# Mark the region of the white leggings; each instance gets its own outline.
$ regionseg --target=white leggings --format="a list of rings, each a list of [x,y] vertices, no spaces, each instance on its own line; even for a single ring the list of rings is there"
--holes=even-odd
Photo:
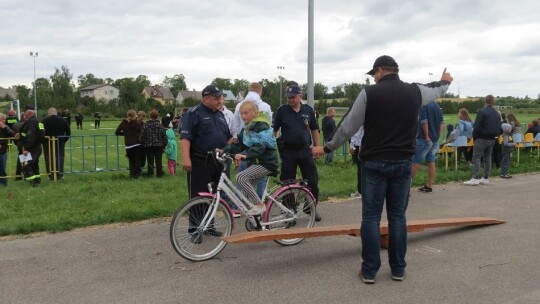
[[[261,177],[267,176],[272,172],[260,165],[251,165],[236,175],[236,181],[243,193],[250,202],[254,204],[258,204],[261,200],[257,194],[256,189],[256,185]]]

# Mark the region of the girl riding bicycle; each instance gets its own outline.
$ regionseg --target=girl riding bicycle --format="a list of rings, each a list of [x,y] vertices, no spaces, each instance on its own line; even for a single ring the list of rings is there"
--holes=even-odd
[[[255,215],[260,215],[266,210],[266,206],[258,195],[255,187],[260,178],[271,175],[276,176],[278,172],[278,167],[277,146],[275,138],[272,133],[268,119],[264,113],[260,113],[255,102],[247,100],[240,105],[240,114],[245,126],[238,135],[238,141],[229,145],[224,148],[224,152],[234,154],[235,165],[238,165],[241,160],[246,160],[250,163],[247,168],[236,175],[236,181],[244,194],[254,205],[248,212],[248,214]]]

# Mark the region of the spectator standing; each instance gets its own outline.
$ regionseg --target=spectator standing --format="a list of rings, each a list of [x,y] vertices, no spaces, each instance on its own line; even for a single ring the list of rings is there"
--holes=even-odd
[[[9,140],[5,138],[15,137],[15,133],[6,123],[6,115],[0,112],[0,186],[7,186],[8,182],[7,178],[6,165],[7,167],[8,146]]]
[[[333,134],[336,128],[336,126],[334,118],[336,114],[336,110],[332,108],[328,108],[327,111],[327,115],[323,118],[322,123],[322,128],[323,136],[325,143],[331,141],[332,137]],[[325,158],[325,164],[331,164],[333,160],[333,151],[329,153],[326,153]]]
[[[22,153],[22,148],[18,145],[20,134],[20,130],[25,121],[24,115],[23,115],[20,120],[15,123],[12,128],[15,134],[15,138],[14,143],[17,147],[17,151],[18,151],[17,155],[21,155]],[[21,163],[17,157],[16,160],[16,175],[15,180],[22,180],[22,176]]]
[[[434,182],[436,173],[435,158],[435,153],[439,147],[438,144],[441,131],[443,130],[444,120],[442,112],[438,104],[434,100],[426,105],[424,105],[420,108],[419,121],[416,139],[416,150],[414,158],[413,156],[412,175],[412,179],[414,179],[419,168],[419,164],[424,161],[427,162],[428,170],[428,179],[425,185],[417,190],[421,191],[419,192],[430,193],[433,191],[432,187]]]
[[[303,178],[308,181],[308,185],[317,202],[319,197],[318,178],[318,173],[315,161],[310,152],[311,145],[320,146],[319,139],[319,128],[313,109],[308,105],[301,103],[303,93],[298,85],[292,85],[287,88],[287,103],[277,109],[273,123],[274,137],[281,128],[281,135],[278,140],[278,144],[281,160],[281,171],[280,180],[287,180],[296,179],[297,168],[299,167]],[[320,222],[321,218],[317,211],[316,220]]]
[[[8,112],[8,115],[5,122],[7,126],[11,129],[13,129],[13,125],[19,121],[19,120],[16,115],[16,112],[12,109],[11,108]]]
[[[146,161],[147,155],[146,157],[146,152],[143,145],[141,145],[141,154],[140,152],[141,158],[140,162],[141,168],[141,172],[145,171],[143,170],[146,165]],[[137,114],[137,120],[140,122],[141,126],[141,131],[144,126],[145,122],[146,114],[144,111],[138,111]]]
[[[167,145],[165,151],[167,158],[168,167],[170,175],[174,177],[176,170],[176,166],[178,154],[178,150],[177,146],[176,137],[174,132],[173,129],[167,129],[166,131],[166,135],[168,140]]]
[[[78,130],[82,130],[83,128],[83,115],[79,112],[78,112],[75,117],[76,125],[76,126]]]
[[[100,128],[101,116],[100,112],[95,112],[94,115],[94,123],[95,129],[99,129]]]
[[[350,195],[353,198],[362,198],[361,193],[361,163],[360,156],[362,138],[364,134],[364,128],[363,126],[351,137],[350,144],[350,151],[353,162],[357,165],[357,186],[356,188],[358,190]]]
[[[168,112],[164,117],[162,117],[161,123],[164,128],[170,128],[171,126],[172,117],[171,116]]]
[[[20,148],[24,157],[28,157],[29,154],[32,159],[28,161],[23,169],[25,172],[24,176],[25,180],[30,181],[33,186],[41,183],[41,180],[39,168],[39,158],[42,152],[41,146],[44,134],[43,125],[37,121],[35,110],[33,106],[27,105],[24,111],[24,119],[25,121],[21,127],[19,134],[19,138],[18,145]]]
[[[150,111],[150,120],[145,123],[142,127],[140,138],[141,143],[146,153],[147,159],[147,176],[152,177],[154,173],[154,167],[156,170],[156,176],[159,178],[163,176],[162,156],[164,149],[168,142],[167,134],[165,134],[166,128],[162,126],[158,119],[159,113],[155,110]]]
[[[407,241],[406,211],[408,203],[408,195],[411,178],[411,159],[415,152],[415,139],[418,121],[418,113],[422,104],[426,104],[445,93],[453,79],[445,68],[440,80],[426,84],[408,84],[400,80],[398,64],[392,57],[385,55],[376,59],[372,69],[367,74],[374,76],[375,85],[367,86],[362,90],[348,113],[341,122],[336,131],[332,140],[323,147],[316,147],[311,150],[316,157],[339,147],[364,125],[364,133],[360,155],[362,166],[362,257],[363,261],[359,274],[365,284],[373,284],[381,264],[380,253],[380,221],[385,200],[386,198],[386,212],[389,224],[389,237],[388,258],[393,280],[402,281],[405,276]]]
[[[62,113],[62,117],[68,124],[70,128],[71,126],[71,115],[69,110],[67,109],[65,109]],[[55,114],[58,115],[58,114],[59,113]]]
[[[512,151],[514,150],[515,144],[512,139],[511,135],[512,133],[512,129],[511,125],[507,123],[503,123],[501,126],[502,130],[502,136],[503,140],[502,142],[501,165],[501,173],[500,177],[503,178],[508,179],[512,177],[509,173],[510,162],[511,156]]]
[[[222,149],[232,140],[232,136],[227,125],[224,115],[219,109],[222,102],[222,91],[217,87],[213,85],[207,85],[202,92],[202,100],[200,104],[190,109],[183,118],[181,130],[182,167],[187,173],[187,183],[190,198],[196,197],[198,193],[208,191],[208,183],[213,182],[217,185],[222,171],[222,167],[220,163],[212,160],[208,152],[217,149]],[[204,215],[206,211],[204,207],[194,207],[190,214],[188,232],[191,233],[191,242],[195,244],[199,244],[203,242],[202,235],[196,233],[195,227],[201,219],[197,215]],[[217,230],[215,227],[211,227],[205,232],[212,236],[218,237],[222,236],[222,232]]]
[[[489,184],[489,176],[491,172],[492,152],[495,141],[501,133],[501,117],[498,111],[493,107],[495,103],[495,99],[491,94],[485,97],[485,106],[478,111],[474,124],[473,131],[473,135],[474,143],[472,160],[473,168],[473,172],[471,180],[464,182],[464,184],[473,186]],[[482,157],[484,161],[484,172],[482,177],[480,174],[480,166]]]
[[[71,130],[68,121],[58,115],[56,108],[52,107],[48,109],[48,116],[42,120],[43,125],[45,129],[45,135],[46,137],[43,143],[43,150],[45,159],[46,169],[49,179],[50,180],[54,180],[54,175],[50,169],[56,169],[57,175],[57,179],[62,179],[64,172],[65,144],[68,141],[71,134]],[[52,168],[52,163],[56,164],[56,168]],[[53,156],[56,161],[53,163]]]
[[[120,136],[124,136],[126,155],[129,162],[129,166],[130,176],[132,179],[136,179],[140,177],[141,173],[141,146],[140,140],[141,130],[141,125],[137,118],[137,112],[131,108],[127,113],[127,117],[120,123],[115,132],[115,135]]]

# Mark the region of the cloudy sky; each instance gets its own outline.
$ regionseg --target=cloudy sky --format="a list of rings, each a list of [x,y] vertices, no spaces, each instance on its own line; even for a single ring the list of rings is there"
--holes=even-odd
[[[180,73],[185,75],[188,89],[200,89],[217,77],[257,81],[263,78],[273,79],[281,75],[304,84],[307,80],[307,64],[308,0],[155,0],[151,1],[129,0],[99,0],[87,1],[65,0],[0,0],[0,86],[5,87],[18,84],[30,86],[33,80],[33,60],[29,51],[39,52],[36,62],[36,77],[50,77],[56,67],[67,66],[76,78],[89,72],[100,78],[136,77],[141,74],[148,75],[153,83],[160,83],[164,77]],[[463,97],[491,94],[498,96],[537,97],[540,92],[540,22],[538,16],[540,0],[455,0],[449,1],[407,0],[315,0],[315,80],[331,88],[342,83],[363,82],[376,57],[385,54],[393,56],[399,64],[401,79],[410,82],[428,82],[439,78],[445,66],[455,78],[450,91]],[[286,67],[282,72],[278,66]]]

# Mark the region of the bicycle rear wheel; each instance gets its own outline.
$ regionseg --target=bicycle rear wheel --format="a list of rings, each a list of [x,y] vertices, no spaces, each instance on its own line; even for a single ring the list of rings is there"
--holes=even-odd
[[[296,228],[313,227],[315,220],[316,209],[315,204],[315,200],[310,191],[303,187],[299,186],[290,186],[279,189],[274,199],[282,204],[286,208],[293,212],[293,214],[285,212],[280,205],[269,199],[269,205],[266,215],[265,222],[282,221],[278,223],[268,225],[267,228],[271,230]],[[300,243],[305,238],[296,238],[292,239],[286,239],[274,240],[279,244],[286,246],[293,245]]]
[[[172,219],[170,227],[170,238],[172,245],[176,252],[184,258],[193,261],[204,261],[212,258],[221,252],[225,247],[227,243],[220,238],[223,236],[230,236],[232,228],[232,219],[228,208],[219,201],[216,212],[214,217],[203,222],[206,213],[210,211],[210,207],[214,200],[209,197],[197,197],[192,199],[175,213]],[[210,224],[206,225],[209,220]],[[204,229],[205,225],[208,228]]]

